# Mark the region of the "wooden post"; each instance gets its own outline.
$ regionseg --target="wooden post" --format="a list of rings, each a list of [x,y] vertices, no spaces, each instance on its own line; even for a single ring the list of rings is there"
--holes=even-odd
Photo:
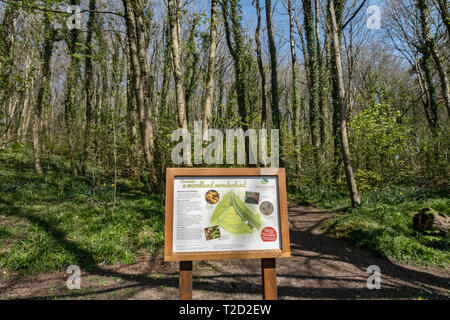
[[[192,300],[192,288],[193,290],[192,283],[192,265],[193,265],[192,261],[180,261],[179,287],[179,300]]]
[[[263,258],[261,260],[262,282],[262,296],[263,300],[277,300],[277,296],[276,273],[276,258]]]

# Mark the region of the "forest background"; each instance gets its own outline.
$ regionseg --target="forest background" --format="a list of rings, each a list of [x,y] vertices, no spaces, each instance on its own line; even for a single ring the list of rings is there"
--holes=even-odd
[[[450,126],[449,52],[450,23],[448,2],[444,0],[277,0],[165,0],[158,1],[136,0],[0,0],[0,259],[0,268],[28,272],[46,271],[76,265],[131,263],[140,255],[159,253],[163,242],[165,170],[171,166],[172,132],[180,127],[193,132],[194,121],[201,121],[205,134],[208,129],[280,129],[280,166],[286,168],[290,199],[300,204],[329,208],[339,213],[330,225],[330,234],[355,242],[384,257],[415,264],[431,264],[448,267],[450,238],[434,233],[420,233],[412,229],[412,214],[422,207],[430,207],[445,215],[450,215],[449,179]],[[61,245],[61,239],[73,242],[91,254]],[[210,138],[203,134],[204,145],[208,145]]]

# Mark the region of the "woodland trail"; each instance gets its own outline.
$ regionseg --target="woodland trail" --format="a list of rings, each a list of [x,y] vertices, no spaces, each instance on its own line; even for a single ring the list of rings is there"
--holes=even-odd
[[[435,268],[416,267],[391,262],[385,259],[376,257],[371,253],[340,240],[334,239],[325,234],[322,227],[332,213],[322,210],[289,204],[290,233],[292,257],[288,259],[277,259],[277,282],[279,299],[416,299],[420,297],[428,299],[450,299],[450,270]],[[82,279],[81,290],[69,290],[65,287],[68,275],[63,272],[46,273],[33,276],[20,276],[16,275],[0,276],[0,299],[28,298],[49,299],[178,299],[178,263],[164,263],[161,256],[153,259],[142,258],[135,265],[110,267],[101,265],[89,271],[82,270]],[[261,273],[259,260],[236,260],[234,261],[207,261],[194,263],[193,299],[261,299]],[[366,285],[368,274],[366,270],[369,265],[378,265],[381,270],[381,290],[369,290]]]

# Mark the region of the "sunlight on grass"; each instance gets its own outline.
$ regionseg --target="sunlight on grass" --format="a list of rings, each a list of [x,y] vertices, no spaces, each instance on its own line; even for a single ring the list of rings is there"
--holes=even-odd
[[[304,188],[300,191],[291,192],[291,200],[303,205],[312,205],[337,212],[327,226],[328,233],[334,237],[344,239],[369,250],[376,255],[399,262],[419,265],[438,266],[446,269],[450,264],[450,236],[445,237],[420,233],[412,230],[412,217],[421,208],[430,207],[443,214],[450,215],[450,196],[447,189],[424,189],[416,187],[406,187],[394,186],[383,190],[376,190],[368,191],[362,194],[362,207],[355,209],[351,208],[349,196],[344,189]]]
[[[104,205],[92,197],[92,187],[89,181],[79,179],[68,179],[68,175],[51,170],[44,176],[40,177],[34,174],[31,167],[31,159],[20,160],[9,154],[0,154],[0,178],[2,182],[0,186],[0,240],[0,269],[15,270],[24,273],[47,271],[61,269],[73,264],[85,267],[99,263],[108,264],[132,264],[137,256],[145,252],[156,254],[164,243],[164,223],[160,196],[144,193],[129,192],[128,183],[118,183],[119,197],[114,213],[105,209]],[[62,189],[60,181],[65,181]]]

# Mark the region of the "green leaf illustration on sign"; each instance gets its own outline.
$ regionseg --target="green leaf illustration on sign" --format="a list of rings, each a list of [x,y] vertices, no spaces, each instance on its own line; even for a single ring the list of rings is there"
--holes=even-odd
[[[240,234],[251,233],[253,229],[260,229],[262,224],[260,217],[252,212],[242,200],[232,191],[229,191],[222,199],[215,209],[211,218],[211,223],[219,225],[226,230],[235,234]]]

